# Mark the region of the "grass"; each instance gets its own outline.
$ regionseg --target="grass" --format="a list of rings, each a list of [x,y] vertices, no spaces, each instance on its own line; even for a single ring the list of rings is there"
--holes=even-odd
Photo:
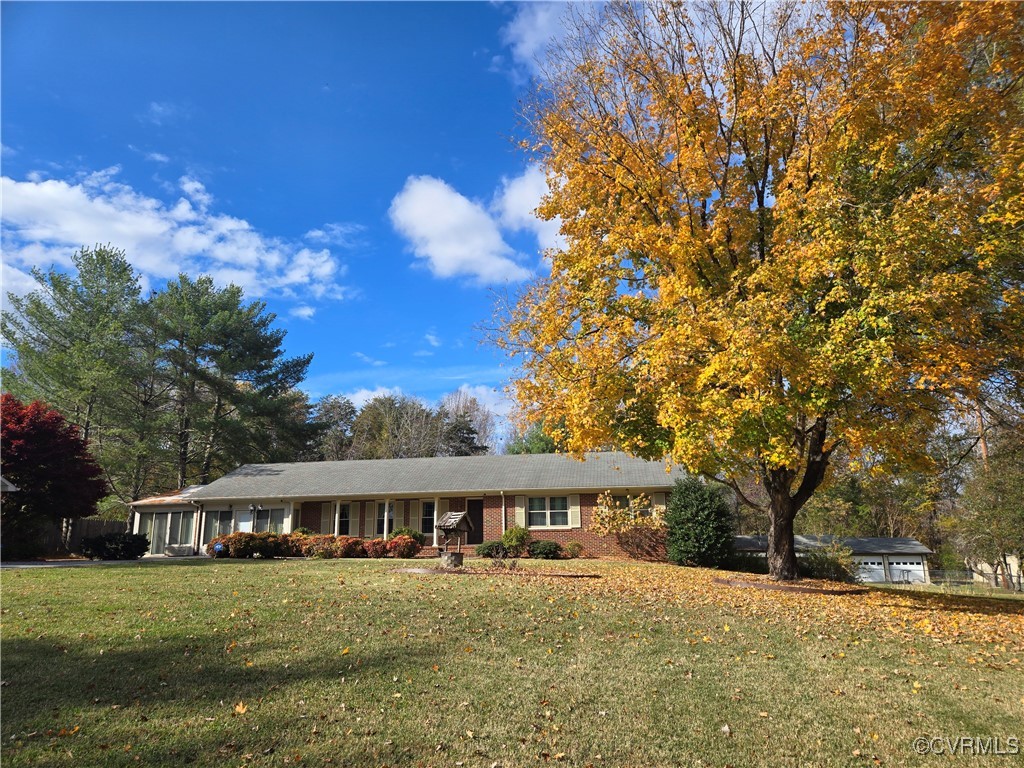
[[[930,584],[894,585],[880,585],[880,588],[907,591],[942,594],[970,596],[977,596],[994,599],[1024,601],[1024,593],[980,583],[960,584],[949,584],[939,582]]]
[[[542,569],[596,572],[603,578],[570,580],[509,575],[444,576],[391,573],[394,561],[287,561],[168,562],[71,569],[8,570],[2,573],[2,758],[5,766],[315,765],[350,766],[779,766],[948,765],[949,756],[918,757],[911,746],[916,736],[1024,738],[1024,616],[1019,602],[877,591],[868,596],[809,596],[715,587],[710,572],[661,565],[580,561],[536,564]],[[1007,766],[1012,758],[986,757],[972,761]]]

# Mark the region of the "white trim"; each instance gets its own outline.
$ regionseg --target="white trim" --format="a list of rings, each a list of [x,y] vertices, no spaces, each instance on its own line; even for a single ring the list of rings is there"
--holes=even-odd
[[[433,545],[435,548],[439,546],[438,531],[437,523],[440,519],[440,497],[434,497],[434,516],[433,539]]]

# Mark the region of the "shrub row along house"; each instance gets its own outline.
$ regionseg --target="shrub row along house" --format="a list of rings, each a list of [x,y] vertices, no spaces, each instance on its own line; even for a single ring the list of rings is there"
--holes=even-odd
[[[435,526],[445,515],[466,515],[473,526],[462,542],[471,545],[499,538],[507,528],[518,525],[528,528],[535,539],[580,543],[586,555],[623,555],[616,538],[597,535],[589,527],[601,493],[608,491],[620,498],[644,494],[656,508],[663,508],[674,481],[685,473],[679,468],[668,469],[664,462],[640,460],[618,452],[588,454],[583,461],[556,454],[505,455],[245,465],[207,485],[134,502],[134,531],[150,537],[150,554],[189,555],[200,552],[211,539],[237,531],[289,533],[301,527],[317,533],[386,539],[395,528],[412,528],[424,532],[428,547],[443,543]]]

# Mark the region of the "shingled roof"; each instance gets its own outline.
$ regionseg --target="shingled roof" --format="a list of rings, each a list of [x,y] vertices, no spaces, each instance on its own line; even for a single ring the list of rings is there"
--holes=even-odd
[[[826,547],[835,542],[851,550],[853,554],[932,554],[932,550],[914,538],[850,537],[842,538],[825,535],[797,535],[793,537],[797,552],[805,552]],[[737,551],[746,552],[767,552],[768,536],[758,535],[735,536],[734,546]]]
[[[636,459],[620,452],[588,453],[583,461],[559,454],[500,455],[244,465],[193,493],[190,498],[195,501],[249,499],[311,499],[435,496],[554,490],[583,491],[668,489],[685,472],[677,467],[667,471],[665,462]]]

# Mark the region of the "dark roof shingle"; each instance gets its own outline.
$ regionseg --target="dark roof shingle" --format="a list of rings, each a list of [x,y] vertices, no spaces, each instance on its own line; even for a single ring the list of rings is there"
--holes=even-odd
[[[675,467],[668,471],[664,462],[637,459],[620,452],[586,454],[584,462],[562,454],[505,455],[244,465],[192,494],[191,499],[195,501],[272,498],[311,499],[322,498],[471,494],[551,490],[669,489],[677,477],[683,476],[683,469]]]
[[[933,554],[931,550],[914,538],[856,537],[837,537],[826,535],[796,535],[794,539],[797,552],[804,552],[825,547],[837,540],[841,546],[847,547],[855,554]],[[767,536],[759,535],[735,536],[734,545],[736,550],[743,552],[767,552]]]

